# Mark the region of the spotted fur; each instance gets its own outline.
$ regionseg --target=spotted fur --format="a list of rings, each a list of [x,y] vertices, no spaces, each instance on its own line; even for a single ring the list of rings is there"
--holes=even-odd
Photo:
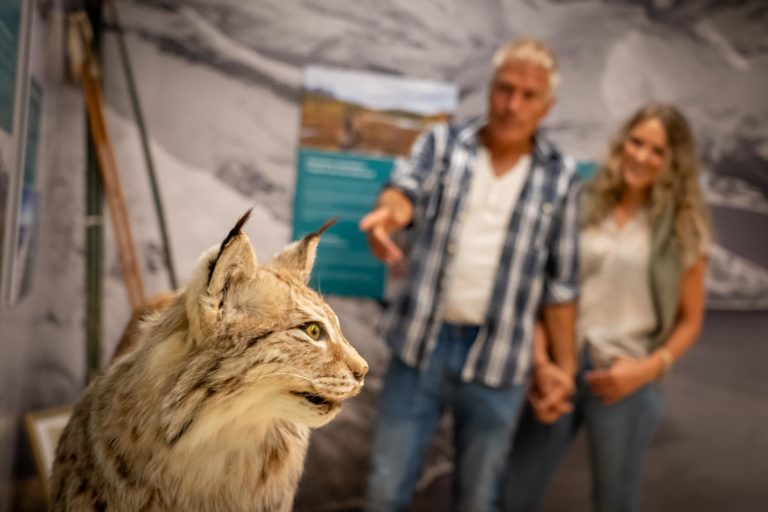
[[[290,511],[305,458],[310,427],[320,427],[336,417],[342,401],[359,393],[368,366],[343,336],[337,317],[321,297],[306,286],[321,233],[317,232],[291,244],[269,264],[258,263],[248,238],[240,229],[243,218],[220,246],[212,248],[202,256],[185,291],[158,306],[159,310],[132,331],[137,341],[86,389],[58,445],[51,486],[54,511]]]

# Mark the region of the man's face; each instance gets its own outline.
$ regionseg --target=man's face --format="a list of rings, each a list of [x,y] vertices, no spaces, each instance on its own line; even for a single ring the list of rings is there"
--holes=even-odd
[[[544,67],[537,64],[517,59],[509,59],[496,73],[490,85],[488,131],[494,141],[504,144],[510,144],[526,142],[532,137],[540,122],[555,102],[550,90],[549,73]]]

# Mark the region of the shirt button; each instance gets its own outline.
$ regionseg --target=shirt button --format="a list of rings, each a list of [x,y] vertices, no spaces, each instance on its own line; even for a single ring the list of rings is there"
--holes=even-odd
[[[552,214],[554,209],[551,203],[544,203],[542,206],[542,212],[546,215]]]
[[[452,255],[455,254],[457,248],[457,244],[453,242],[451,244],[450,242],[447,248],[448,253]]]

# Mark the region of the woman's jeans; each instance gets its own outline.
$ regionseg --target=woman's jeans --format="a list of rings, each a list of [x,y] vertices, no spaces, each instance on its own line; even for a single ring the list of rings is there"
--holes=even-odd
[[[509,512],[535,511],[540,509],[548,485],[559,463],[581,425],[586,425],[592,476],[592,497],[595,510],[601,512],[633,512],[639,510],[642,466],[645,453],[660,421],[662,410],[661,398],[656,383],[648,384],[617,403],[605,405],[589,391],[584,379],[586,367],[579,374],[574,402],[574,411],[551,425],[543,425],[536,420],[530,407],[526,407],[516,435],[505,484],[504,511]]]
[[[428,447],[444,410],[449,407],[454,416],[455,469],[454,474],[454,509],[467,512],[484,512],[500,509],[502,481],[508,457],[508,452],[525,395],[523,386],[506,389],[495,389],[476,383],[461,382],[461,373],[468,351],[477,334],[477,327],[445,325],[441,329],[437,345],[427,368],[422,370],[409,367],[396,357],[392,358],[379,401],[379,412],[373,446],[372,465],[369,475],[367,511],[401,511],[408,506]]]

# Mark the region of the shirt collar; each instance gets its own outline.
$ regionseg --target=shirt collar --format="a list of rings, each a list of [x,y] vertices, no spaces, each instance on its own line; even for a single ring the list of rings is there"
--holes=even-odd
[[[480,116],[469,121],[460,127],[457,136],[457,141],[463,145],[477,147],[479,144],[479,132],[487,123],[487,116]],[[532,155],[535,160],[539,162],[547,162],[556,152],[555,147],[542,132],[544,131],[540,128],[534,133],[534,142],[532,151]]]

